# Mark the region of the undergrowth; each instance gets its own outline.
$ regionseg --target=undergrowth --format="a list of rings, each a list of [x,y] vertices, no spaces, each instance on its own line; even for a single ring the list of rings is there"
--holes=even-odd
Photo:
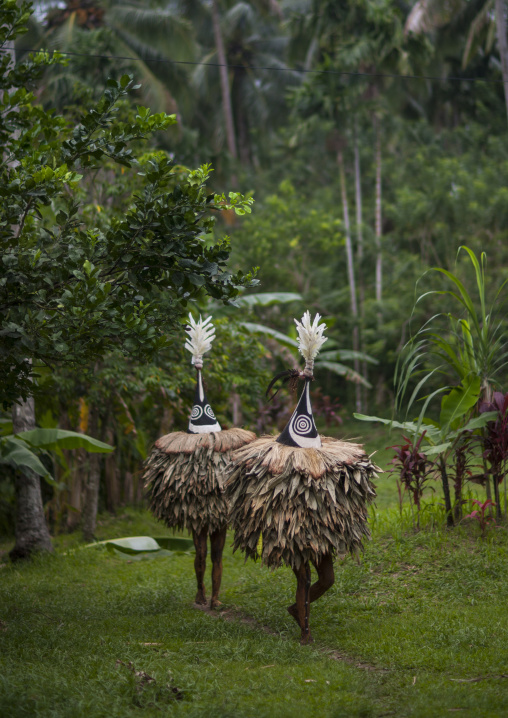
[[[407,501],[400,509],[394,480],[384,475],[378,479],[378,503],[369,512],[373,537],[360,560],[347,557],[336,560],[336,584],[310,609],[314,646],[299,646],[299,630],[285,609],[294,600],[295,580],[290,569],[271,570],[231,553],[229,536],[223,562],[222,610],[209,614],[193,608],[195,589],[192,553],[138,562],[113,555],[100,546],[84,548],[78,533],[55,536],[56,555],[39,557],[24,565],[9,565],[5,553],[12,545],[12,538],[1,542],[0,574],[0,717],[123,718],[166,715],[190,718],[379,718],[386,716],[429,718],[451,715],[497,717],[508,714],[508,538],[505,525],[491,526],[483,539],[477,522],[467,518],[451,531],[444,528],[444,511],[438,492],[426,491],[421,516],[422,531],[415,531],[415,515]],[[97,539],[139,535],[162,536],[171,534],[145,511],[126,509],[117,517],[100,515]],[[477,493],[470,491],[463,514],[467,514]]]

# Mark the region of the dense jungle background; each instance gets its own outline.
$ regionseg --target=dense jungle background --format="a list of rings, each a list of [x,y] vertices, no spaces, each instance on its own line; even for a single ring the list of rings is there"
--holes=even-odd
[[[175,116],[176,122],[132,142],[140,160],[155,156],[170,161],[176,178],[205,163],[213,166],[207,192],[240,192],[255,203],[240,214],[227,207],[205,231],[208,243],[230,236],[229,270],[247,272],[257,266],[257,278],[228,306],[196,282],[190,304],[180,303],[163,348],[141,361],[124,347],[105,345],[103,353],[71,361],[54,331],[51,351],[33,352],[36,425],[90,433],[117,448],[93,469],[100,472],[100,508],[114,512],[120,505],[142,501],[140,467],[155,437],[185,426],[193,394],[193,375],[181,343],[185,310],[214,314],[219,338],[206,360],[206,378],[211,401],[223,425],[240,424],[261,432],[283,427],[295,399],[284,391],[269,405],[262,394],[271,375],[296,363],[294,318],[308,308],[323,315],[330,331],[315,385],[315,411],[329,430],[358,412],[393,417],[395,365],[407,341],[436,313],[451,311],[436,293],[416,304],[418,295],[446,288],[443,274],[424,274],[432,266],[452,271],[474,290],[474,270],[461,245],[487,254],[487,302],[506,277],[507,188],[506,103],[503,87],[504,17],[492,0],[312,2],[227,2],[223,1],[143,2],[37,2],[9,52],[18,64],[28,59],[30,51],[59,50],[63,56],[30,81],[35,101],[70,125],[101,98],[109,78],[132,74],[136,87],[120,98],[117,118],[128,122],[140,105]],[[79,217],[100,229],[117,220],[140,187],[138,169],[117,164],[105,154],[74,189]],[[45,512],[53,531],[65,531],[80,524],[92,455],[62,450],[48,458],[56,483],[44,486]],[[13,531],[14,486],[7,467],[0,483],[0,528],[5,534]],[[446,366],[429,381],[430,388],[457,383]],[[44,211],[46,224],[56,216],[58,202],[48,197]],[[3,434],[11,434],[8,410],[3,418]],[[494,388],[502,390],[505,376],[501,371]]]
[[[0,715],[100,718],[166,715],[214,718],[324,718],[441,717],[456,711],[471,718],[508,715],[507,601],[508,325],[505,302],[508,279],[508,4],[503,0],[131,0],[0,0]],[[312,608],[313,646],[300,646],[286,605],[294,600],[294,576],[286,566],[274,572],[231,551],[231,534],[226,543],[220,610],[195,610],[192,540],[175,535],[149,515],[142,483],[143,463],[158,436],[186,428],[197,381],[184,342],[188,315],[212,316],[217,335],[202,369],[208,398],[223,428],[242,426],[261,434],[282,430],[297,400],[285,384],[269,402],[264,393],[274,374],[300,366],[294,321],[307,309],[324,317],[328,339],[316,361],[311,400],[319,430],[326,435],[362,442],[382,469],[368,519],[372,538],[361,557],[337,556],[335,585]]]

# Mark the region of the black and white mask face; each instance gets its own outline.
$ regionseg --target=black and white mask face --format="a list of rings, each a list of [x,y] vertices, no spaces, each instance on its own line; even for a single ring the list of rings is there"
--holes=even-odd
[[[188,433],[208,433],[221,431],[221,427],[217,420],[213,411],[205,396],[202,382],[201,371],[198,369],[198,379],[194,403],[190,417],[188,429]]]
[[[291,447],[310,448],[321,447],[321,441],[314,422],[310,400],[309,387],[310,381],[306,380],[304,389],[302,393],[296,408],[288,423],[277,439],[277,442]]]

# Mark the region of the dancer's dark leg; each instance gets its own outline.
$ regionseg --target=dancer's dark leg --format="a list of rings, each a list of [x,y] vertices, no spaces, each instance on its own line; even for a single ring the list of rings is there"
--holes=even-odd
[[[322,596],[334,583],[334,577],[333,558],[331,554],[326,554],[321,559],[319,563],[315,563],[314,565],[318,574],[318,580],[310,587],[310,601],[311,603]]]
[[[311,580],[311,573],[309,563],[305,562],[297,569],[293,568],[297,581],[296,602],[288,608],[289,613],[294,617],[301,629],[301,643],[305,644],[313,641],[310,632],[309,622],[310,604],[309,596]]]
[[[207,537],[208,533],[207,528],[204,528],[198,533],[194,531],[192,532],[195,549],[195,556],[194,565],[197,582],[197,592],[195,600],[196,604],[206,604],[206,597],[204,579],[206,566],[207,548]]]
[[[310,588],[309,602],[311,603],[322,596],[334,583],[334,577],[333,558],[331,554],[326,554],[321,559],[319,563],[314,563],[314,565],[318,574],[318,579]],[[295,603],[288,607],[288,611],[293,618],[300,624],[298,616],[297,604]],[[297,573],[295,570],[295,574],[299,580]]]
[[[223,567],[222,566],[222,556],[226,538],[227,531],[227,527],[210,534],[211,553],[212,565],[212,594],[210,607],[214,608],[221,604],[218,599],[221,583]]]

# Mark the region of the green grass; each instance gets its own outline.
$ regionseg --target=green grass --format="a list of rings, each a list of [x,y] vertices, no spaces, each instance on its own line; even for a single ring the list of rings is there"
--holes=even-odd
[[[79,535],[55,537],[56,555],[0,569],[0,717],[100,718],[166,716],[221,718],[321,718],[403,716],[428,718],[452,715],[498,717],[508,714],[508,671],[508,537],[505,528],[492,529],[485,541],[480,540],[477,526],[469,523],[450,531],[442,530],[437,505],[424,514],[426,529],[415,534],[407,507],[400,518],[394,480],[383,478],[379,481],[380,505],[372,514],[373,539],[359,564],[349,558],[336,563],[336,585],[312,606],[311,623],[315,645],[300,647],[298,629],[284,609],[294,598],[294,575],[287,569],[272,571],[225,550],[222,605],[229,620],[200,612],[191,605],[195,591],[192,554],[136,562],[114,556],[103,548],[79,548]],[[101,515],[97,538],[170,534],[143,511],[126,510],[118,519]],[[142,686],[128,664],[156,679]],[[369,438],[380,446],[396,442],[385,437]],[[3,541],[0,549],[7,550],[13,542]],[[463,681],[488,676],[477,683]]]

